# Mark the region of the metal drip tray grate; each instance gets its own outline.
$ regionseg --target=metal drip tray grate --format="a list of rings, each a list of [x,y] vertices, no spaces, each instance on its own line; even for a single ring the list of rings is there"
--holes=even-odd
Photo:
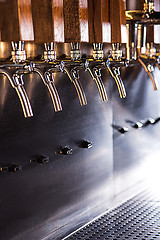
[[[160,196],[157,196],[150,192],[144,191],[136,196],[110,211],[95,220],[67,237],[64,239],[71,240],[81,239],[90,240],[100,239],[104,240],[106,239],[119,240],[119,239],[123,240],[127,239],[132,240],[132,239],[145,240],[147,239],[152,240],[156,239],[160,240]]]

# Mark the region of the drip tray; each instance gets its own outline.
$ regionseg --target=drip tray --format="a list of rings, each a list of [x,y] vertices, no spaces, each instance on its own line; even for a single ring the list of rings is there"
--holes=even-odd
[[[134,239],[143,240],[150,239],[148,240],[160,239],[160,196],[156,193],[149,191],[144,191],[128,200],[119,206],[107,212],[103,215],[76,231],[65,238],[67,240],[73,240],[80,239],[89,240],[102,239],[102,240],[106,239],[119,240],[119,239],[123,240],[127,239],[131,240]]]

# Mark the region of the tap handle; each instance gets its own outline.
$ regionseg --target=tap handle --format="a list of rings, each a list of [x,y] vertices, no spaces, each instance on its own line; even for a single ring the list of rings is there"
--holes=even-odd
[[[47,72],[44,74],[45,78],[46,85],[49,91],[54,107],[55,112],[63,110],[62,109],[62,107],[59,95],[54,83],[53,73],[49,73]]]
[[[111,69],[108,65],[108,69],[112,77],[113,77],[115,81],[119,92],[120,98],[125,98],[126,96],[126,91],[122,80],[120,76],[120,72],[119,67],[114,67]]]
[[[64,67],[64,71],[68,76],[71,81],[71,83],[72,81],[74,85],[77,92],[79,99],[81,107],[82,106],[87,104],[87,101],[85,93],[81,84],[79,80],[79,76],[78,71],[77,71],[73,69],[72,70],[70,75],[70,73],[66,67]]]
[[[108,100],[107,93],[103,82],[101,78],[101,74],[100,69],[96,68],[92,69],[94,70],[94,75],[93,74],[90,68],[88,68],[88,70],[91,76],[96,83],[97,86],[100,94],[101,100],[103,102]],[[95,78],[94,76],[95,75]]]

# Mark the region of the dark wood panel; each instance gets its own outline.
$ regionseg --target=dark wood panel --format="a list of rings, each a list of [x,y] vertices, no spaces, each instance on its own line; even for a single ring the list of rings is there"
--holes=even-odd
[[[110,0],[110,13],[111,31],[111,39],[112,43],[126,43],[127,41],[126,21],[125,13],[126,5],[126,1],[124,0]]]
[[[92,43],[96,42],[100,43],[101,42],[110,42],[111,36],[111,32],[109,20],[109,1],[107,0],[102,0],[98,1],[94,0],[88,0],[88,12],[89,30],[89,42],[93,42]]]
[[[34,31],[35,41],[38,42],[64,42],[64,30],[63,9],[63,0],[47,0],[49,1],[43,0],[32,0],[32,7],[33,19]]]
[[[2,31],[1,29],[2,37],[2,41],[18,41],[22,40],[26,41],[30,41],[34,40],[33,29],[32,17],[31,6],[31,0],[6,0],[3,5],[2,18]]]
[[[64,42],[64,23],[63,6],[63,0],[52,0],[52,12],[53,28],[53,38],[54,42]]]
[[[35,41],[38,42],[51,42],[52,40],[53,35],[52,18],[52,4],[51,0],[45,1],[47,0],[32,0],[32,9],[33,19],[34,31]]]
[[[69,0],[64,0],[64,26],[65,42],[88,42],[89,38],[88,23],[88,5],[87,0],[73,0],[67,1]]]

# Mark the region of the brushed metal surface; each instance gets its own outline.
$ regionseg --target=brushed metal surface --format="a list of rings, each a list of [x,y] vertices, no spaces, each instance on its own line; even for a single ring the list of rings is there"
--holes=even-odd
[[[146,167],[151,158],[159,156],[159,147],[160,127],[159,123],[148,126],[140,130],[133,129],[126,120],[136,121],[151,117],[155,118],[159,115],[160,97],[160,91],[153,91],[152,85],[145,72],[140,66],[121,69],[121,74],[127,93],[127,99],[120,99],[114,81],[106,70],[102,70],[102,78],[108,95],[109,101],[101,103],[97,87],[88,72],[80,72],[80,81],[85,91],[88,103],[86,106],[81,107],[74,86],[70,81],[65,73],[55,73],[55,84],[61,99],[63,111],[55,113],[49,94],[41,79],[35,73],[24,76],[25,88],[30,100],[34,114],[33,118],[25,119],[16,92],[5,77],[0,76],[0,164],[5,165],[14,163],[23,167],[22,171],[11,173],[0,172],[1,183],[0,214],[0,222],[1,238],[6,240],[11,239],[17,240],[40,239],[60,239],[73,230],[83,225],[110,207],[114,200],[114,196],[124,191],[130,195],[134,186],[148,174]],[[45,164],[29,163],[40,154],[50,157],[50,162]],[[67,156],[59,155],[57,151],[66,145],[73,149],[73,154]],[[91,140],[94,146],[88,150],[79,147],[81,140]],[[112,128],[112,124],[128,127],[129,131],[125,134],[121,134],[117,130]],[[42,52],[44,47],[40,45],[35,45],[33,53],[31,48],[30,53],[31,58]],[[69,54],[70,45],[57,46],[59,56],[63,53]],[[92,51],[92,46],[87,44],[83,46],[83,53]],[[5,55],[9,54],[9,47],[7,43]],[[159,73],[157,69],[154,74],[158,77]],[[108,50],[109,45],[103,47]],[[156,167],[156,161],[152,165]]]
[[[1,76],[0,83],[1,94],[0,97],[0,155],[1,153],[0,162],[3,165],[14,163],[22,166],[22,171],[11,173],[7,173],[0,172],[1,183],[0,214],[1,239],[41,239],[69,222],[74,218],[80,219],[84,220],[92,217],[91,210],[101,203],[111,191],[110,185],[113,165],[112,158],[112,112],[111,101],[103,103],[101,103],[97,87],[88,74],[84,73],[80,74],[81,81],[87,95],[88,105],[81,107],[73,84],[71,83],[66,74],[58,73],[55,76],[55,84],[59,92],[63,106],[63,111],[55,113],[52,103],[47,90],[42,81],[35,73],[24,76],[26,91],[29,97],[35,116],[29,119],[25,119],[16,93],[6,78]],[[45,164],[31,163],[29,161],[40,154],[50,157],[50,162]],[[73,154],[68,156],[59,155],[57,151],[66,145],[70,146],[73,150]],[[79,147],[81,140],[91,140],[94,146],[90,149],[84,149]],[[104,82],[110,97],[112,83],[105,79]]]

